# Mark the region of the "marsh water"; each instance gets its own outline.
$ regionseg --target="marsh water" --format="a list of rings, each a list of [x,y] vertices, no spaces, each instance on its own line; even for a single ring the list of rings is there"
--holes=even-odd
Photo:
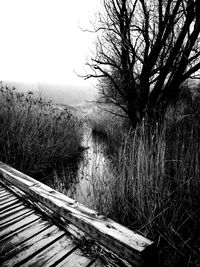
[[[110,161],[108,157],[105,152],[106,150],[106,143],[92,135],[92,130],[89,125],[85,122],[83,130],[82,144],[81,145],[84,149],[79,158],[73,162],[69,162],[67,166],[59,170],[54,170],[53,175],[43,182],[60,192],[91,208],[95,209],[95,198],[99,197],[103,199],[104,191],[100,192],[101,188],[108,186],[109,181],[108,178],[108,174],[110,178],[112,171]]]

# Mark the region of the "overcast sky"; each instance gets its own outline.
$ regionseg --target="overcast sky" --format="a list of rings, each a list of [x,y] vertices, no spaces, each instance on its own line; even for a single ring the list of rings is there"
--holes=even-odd
[[[86,56],[90,55],[90,51],[93,47],[94,35],[90,33],[85,33],[80,30],[80,27],[89,27],[89,21],[94,15],[100,0],[7,0],[0,0],[0,41],[0,80],[9,80],[27,82],[42,82],[63,84],[83,86],[87,86],[88,83],[77,77],[74,71],[83,73]]]

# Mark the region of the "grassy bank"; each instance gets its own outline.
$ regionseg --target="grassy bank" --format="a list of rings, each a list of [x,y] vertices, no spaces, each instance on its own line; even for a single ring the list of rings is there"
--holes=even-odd
[[[26,94],[20,93],[14,88],[11,89],[1,85],[0,92],[0,160],[15,167],[20,170],[31,175],[45,173],[56,166],[61,165],[68,160],[77,156],[81,140],[81,131],[80,124],[71,113],[69,108],[60,108],[49,102],[44,101],[41,97],[35,97],[31,91]]]
[[[199,207],[200,199],[200,114],[199,101],[195,100],[188,103],[180,102],[177,108],[171,107],[168,109],[164,123],[161,125],[154,123],[150,124],[144,121],[136,128],[134,132],[124,132],[124,128],[121,128],[121,133],[119,133],[120,128],[115,127],[113,123],[107,123],[103,124],[103,119],[101,119],[102,128],[106,136],[106,130],[110,134],[112,130],[114,140],[117,135],[122,137],[121,141],[118,145],[118,151],[112,175],[106,174],[107,178],[103,179],[99,182],[94,179],[95,196],[96,208],[119,222],[137,230],[155,241],[159,249],[159,257],[164,266],[200,266],[200,254],[199,249],[200,241],[199,237],[200,233],[200,211]],[[118,125],[118,118],[116,122]]]
[[[92,130],[93,137],[97,139],[101,142],[105,142],[107,146],[107,150],[108,154],[113,155],[118,154],[120,145],[123,145],[123,141],[125,137],[125,135],[130,129],[128,121],[123,117],[119,117],[114,114],[118,114],[120,110],[116,110],[116,108],[112,106],[109,106],[109,104],[103,104],[99,106],[96,106],[93,110],[92,114],[89,115],[88,122]]]

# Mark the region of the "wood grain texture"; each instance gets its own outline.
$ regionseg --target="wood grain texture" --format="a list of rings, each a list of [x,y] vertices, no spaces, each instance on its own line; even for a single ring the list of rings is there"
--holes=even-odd
[[[71,263],[76,266],[85,266],[85,264],[90,263],[91,259],[86,256],[74,253],[81,245],[67,232],[62,230],[44,217],[38,213],[38,211],[34,210],[32,206],[28,207],[28,204],[24,205],[20,199],[20,205],[8,210],[6,208],[6,213],[0,214],[0,225],[3,226],[0,230],[0,266],[6,266],[10,267],[14,266],[29,267],[27,266],[43,267],[54,266],[60,263],[64,264],[67,262]],[[26,217],[22,218],[19,216],[25,215],[24,211],[31,211],[31,215],[30,214]],[[26,198],[26,194],[17,189],[18,194]],[[14,219],[19,218],[17,222]],[[32,215],[36,215],[36,217],[32,216]]]
[[[6,213],[0,213],[0,266],[6,266],[10,267],[15,266],[27,267],[31,266],[38,267],[58,266],[56,265],[65,266],[88,267],[92,265],[98,267],[105,266],[100,261],[95,259],[98,255],[89,256],[90,250],[90,246],[85,255],[85,249],[86,243],[77,239],[71,235],[71,232],[76,233],[75,236],[82,237],[82,232],[77,235],[77,228],[73,225],[63,220],[61,220],[61,226],[67,230],[61,229],[45,216],[42,216],[44,207],[40,204],[40,209],[42,207],[42,212],[38,213],[38,211],[34,208],[32,200],[29,195],[28,202],[32,203],[29,206],[29,203],[23,204],[23,200],[22,197],[27,200],[28,195],[12,185],[12,196],[14,191],[17,192],[16,197],[18,198],[20,205],[11,206],[9,209],[5,209]],[[123,266],[115,264],[110,266]],[[53,213],[47,213],[47,215],[51,214]]]
[[[7,192],[6,193],[9,191],[5,190],[6,189],[1,186],[0,189],[0,194],[3,193]]]
[[[11,211],[13,208],[17,208],[17,207],[21,206],[22,202],[21,204],[20,201],[16,203],[10,206],[9,206],[6,208],[2,210],[0,210],[0,215],[2,216],[7,212]]]
[[[154,252],[154,247],[153,242],[146,238],[107,218],[100,215],[96,212],[76,202],[72,199],[62,194],[43,184],[24,174],[0,162],[0,171],[4,179],[27,193],[36,200],[48,207],[54,213],[54,217],[62,217],[89,235],[101,244],[120,256],[121,257],[126,259],[137,266],[142,266],[145,261],[148,261]]]
[[[33,213],[31,209],[27,208],[24,208],[20,210],[13,210],[15,211],[14,214],[11,214],[3,218],[1,218],[0,223],[0,229],[6,225],[7,225],[16,221],[17,221],[23,217],[25,216],[23,215],[28,215],[32,213]]]
[[[7,251],[12,250],[14,250],[13,249],[32,237],[46,229],[53,225],[46,221],[45,221],[40,218],[41,219],[36,220],[29,224],[24,226],[23,228],[17,229],[16,230],[13,234],[8,237],[1,242],[1,252],[0,254],[2,258]]]
[[[97,260],[98,261],[96,261],[89,266],[91,267],[104,267],[105,265],[101,262]]]
[[[2,192],[0,194],[1,199],[2,198],[6,196],[9,196],[11,194],[7,191]]]
[[[1,201],[7,198],[12,196],[12,193],[11,195],[8,191],[8,193],[3,195],[4,194],[1,195],[0,193],[0,201]]]
[[[14,200],[7,202],[9,203],[1,204],[0,207],[0,212],[3,210],[8,209],[6,208],[11,207],[16,204],[20,202],[19,201],[18,199],[14,199]]]
[[[32,256],[36,254],[36,253],[44,248],[63,235],[63,233],[60,229],[53,225],[49,228],[39,233],[21,244],[21,245],[17,246],[11,250],[5,255],[7,259],[1,266],[3,267],[8,266],[13,266],[17,264],[25,262]]]
[[[14,234],[16,230],[20,229],[26,225],[28,225],[34,221],[40,218],[37,214],[33,214],[33,213],[29,215],[26,215],[20,218],[20,219],[13,223],[13,222],[8,225],[7,225],[4,227],[0,228],[0,240],[2,241],[6,238]]]
[[[37,254],[28,261],[20,266],[23,267],[32,267],[30,266],[44,267],[42,266],[48,267],[54,265],[62,260],[63,258],[68,256],[73,250],[77,248],[77,246],[70,237],[69,237],[65,235],[55,242],[50,246],[43,250],[39,253]]]
[[[21,210],[25,208],[26,208],[26,206],[22,204],[21,205],[13,207],[11,208],[13,209],[7,210],[4,212],[3,210],[1,214],[0,212],[0,224],[2,221],[2,219],[6,218],[11,215],[16,213],[16,212]]]
[[[59,267],[64,267],[68,266],[73,267],[86,267],[91,263],[91,259],[88,258],[83,255],[80,249],[78,249],[76,250],[67,257],[61,262],[56,266]]]
[[[0,206],[10,202],[11,201],[18,199],[15,197],[17,196],[9,196],[0,200]]]

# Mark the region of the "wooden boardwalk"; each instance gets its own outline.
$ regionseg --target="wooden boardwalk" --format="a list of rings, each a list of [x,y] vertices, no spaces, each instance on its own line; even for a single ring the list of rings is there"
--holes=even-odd
[[[155,265],[155,251],[153,242],[142,236],[135,233],[109,219],[102,216],[47,186],[20,172],[0,162],[0,266],[4,267],[17,266],[72,266],[76,267],[124,266],[150,266]]]
[[[34,209],[15,196],[0,184],[0,266],[42,266],[103,266],[98,262],[91,258],[84,256],[84,254],[81,250],[81,246],[74,240],[73,236],[54,224]]]

